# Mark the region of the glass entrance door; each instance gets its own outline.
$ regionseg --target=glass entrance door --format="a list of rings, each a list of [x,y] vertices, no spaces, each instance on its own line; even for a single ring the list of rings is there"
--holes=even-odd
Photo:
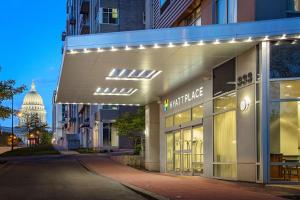
[[[203,173],[203,127],[199,125],[199,127],[184,129],[173,132],[166,135],[167,147],[167,171],[173,173],[181,174],[186,175],[198,175]]]

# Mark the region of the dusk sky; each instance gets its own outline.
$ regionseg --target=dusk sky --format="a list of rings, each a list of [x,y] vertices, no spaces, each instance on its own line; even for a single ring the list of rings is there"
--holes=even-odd
[[[59,74],[61,59],[61,49],[63,44],[61,40],[61,33],[65,30],[66,8],[66,4],[64,0],[46,0],[42,1],[38,0],[16,0],[12,1],[2,1],[0,5],[0,21],[1,25],[0,38],[0,65],[2,68],[0,75],[0,80],[11,79],[17,80],[17,85],[25,84],[29,90],[31,83],[34,79],[38,91],[43,98],[47,113],[47,120],[50,127],[51,125],[52,100],[53,90],[56,88],[57,80]],[[15,97],[15,104],[16,109],[20,109],[24,97],[27,91],[22,94]],[[11,126],[11,120],[9,119],[4,121],[0,121],[0,126]],[[4,104],[10,105],[10,101]],[[17,124],[17,119],[14,123]]]

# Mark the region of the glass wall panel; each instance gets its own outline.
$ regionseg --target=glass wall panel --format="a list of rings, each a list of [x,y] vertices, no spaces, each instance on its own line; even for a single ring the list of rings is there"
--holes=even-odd
[[[236,111],[230,111],[225,113],[219,114],[214,116],[214,164],[215,162],[214,171],[214,175],[218,177],[227,178],[236,178],[236,165],[237,159],[236,136]]]
[[[175,150],[174,160],[175,158],[174,163],[175,171],[178,172],[182,171],[181,170],[181,133],[179,132],[175,132],[174,137],[175,143],[174,152]]]
[[[237,21],[237,0],[228,0],[228,23],[236,23]]]
[[[172,116],[166,117],[165,122],[165,126],[166,128],[170,128],[174,126],[174,119],[173,114]]]
[[[300,162],[299,164],[300,158],[299,150],[300,148],[300,102],[294,101],[287,102],[275,102],[271,103],[270,115],[270,159],[271,163],[270,172],[271,180],[298,181],[299,181],[300,177]]]
[[[175,115],[174,120],[175,125],[180,125],[187,122],[191,121],[191,111],[190,109],[186,111]]]
[[[225,112],[223,111],[234,109],[236,108],[236,103],[237,105],[236,98],[236,93],[232,93],[227,95],[214,99],[214,113]]]
[[[192,120],[197,120],[203,118],[203,105],[199,105],[192,108]]]
[[[275,81],[277,82],[272,81],[270,84],[270,95],[271,99],[283,99],[296,98],[300,98],[300,81],[298,80],[296,81]]]
[[[236,62],[235,58],[213,69],[213,96],[215,97],[228,92],[235,90],[236,86]]]
[[[227,22],[227,0],[217,0],[217,23],[220,24],[226,24]]]
[[[199,127],[194,127],[193,130],[192,149],[192,163],[193,173],[194,175],[199,174],[203,174],[204,153],[204,149],[203,144],[204,144],[203,135],[203,127],[201,126]]]
[[[168,135],[167,133],[167,140],[166,138],[167,144],[167,171],[174,171],[174,137],[173,133],[169,133]]]
[[[270,78],[285,78],[300,77],[300,44],[299,42],[291,41],[278,41],[280,42],[275,42],[271,43],[271,49],[270,70]]]

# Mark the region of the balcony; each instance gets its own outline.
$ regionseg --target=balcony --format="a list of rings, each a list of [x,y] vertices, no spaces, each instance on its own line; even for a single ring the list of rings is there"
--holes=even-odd
[[[80,3],[80,14],[89,14],[90,2],[89,0],[81,0]]]
[[[66,32],[62,32],[61,38],[63,42],[64,41],[65,41],[67,34]]]
[[[82,14],[80,16],[80,34],[89,34],[90,32],[90,28],[89,19],[88,15]]]

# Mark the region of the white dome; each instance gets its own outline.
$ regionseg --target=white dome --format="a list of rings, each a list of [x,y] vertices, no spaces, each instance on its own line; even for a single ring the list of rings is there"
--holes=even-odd
[[[39,94],[36,89],[34,82],[32,82],[31,88],[24,98],[21,110],[21,114],[19,118],[19,125],[22,126],[26,125],[26,124],[28,121],[28,116],[31,117],[34,115],[38,115],[39,118],[42,123],[47,123],[46,120],[46,112],[43,101],[42,97]]]

